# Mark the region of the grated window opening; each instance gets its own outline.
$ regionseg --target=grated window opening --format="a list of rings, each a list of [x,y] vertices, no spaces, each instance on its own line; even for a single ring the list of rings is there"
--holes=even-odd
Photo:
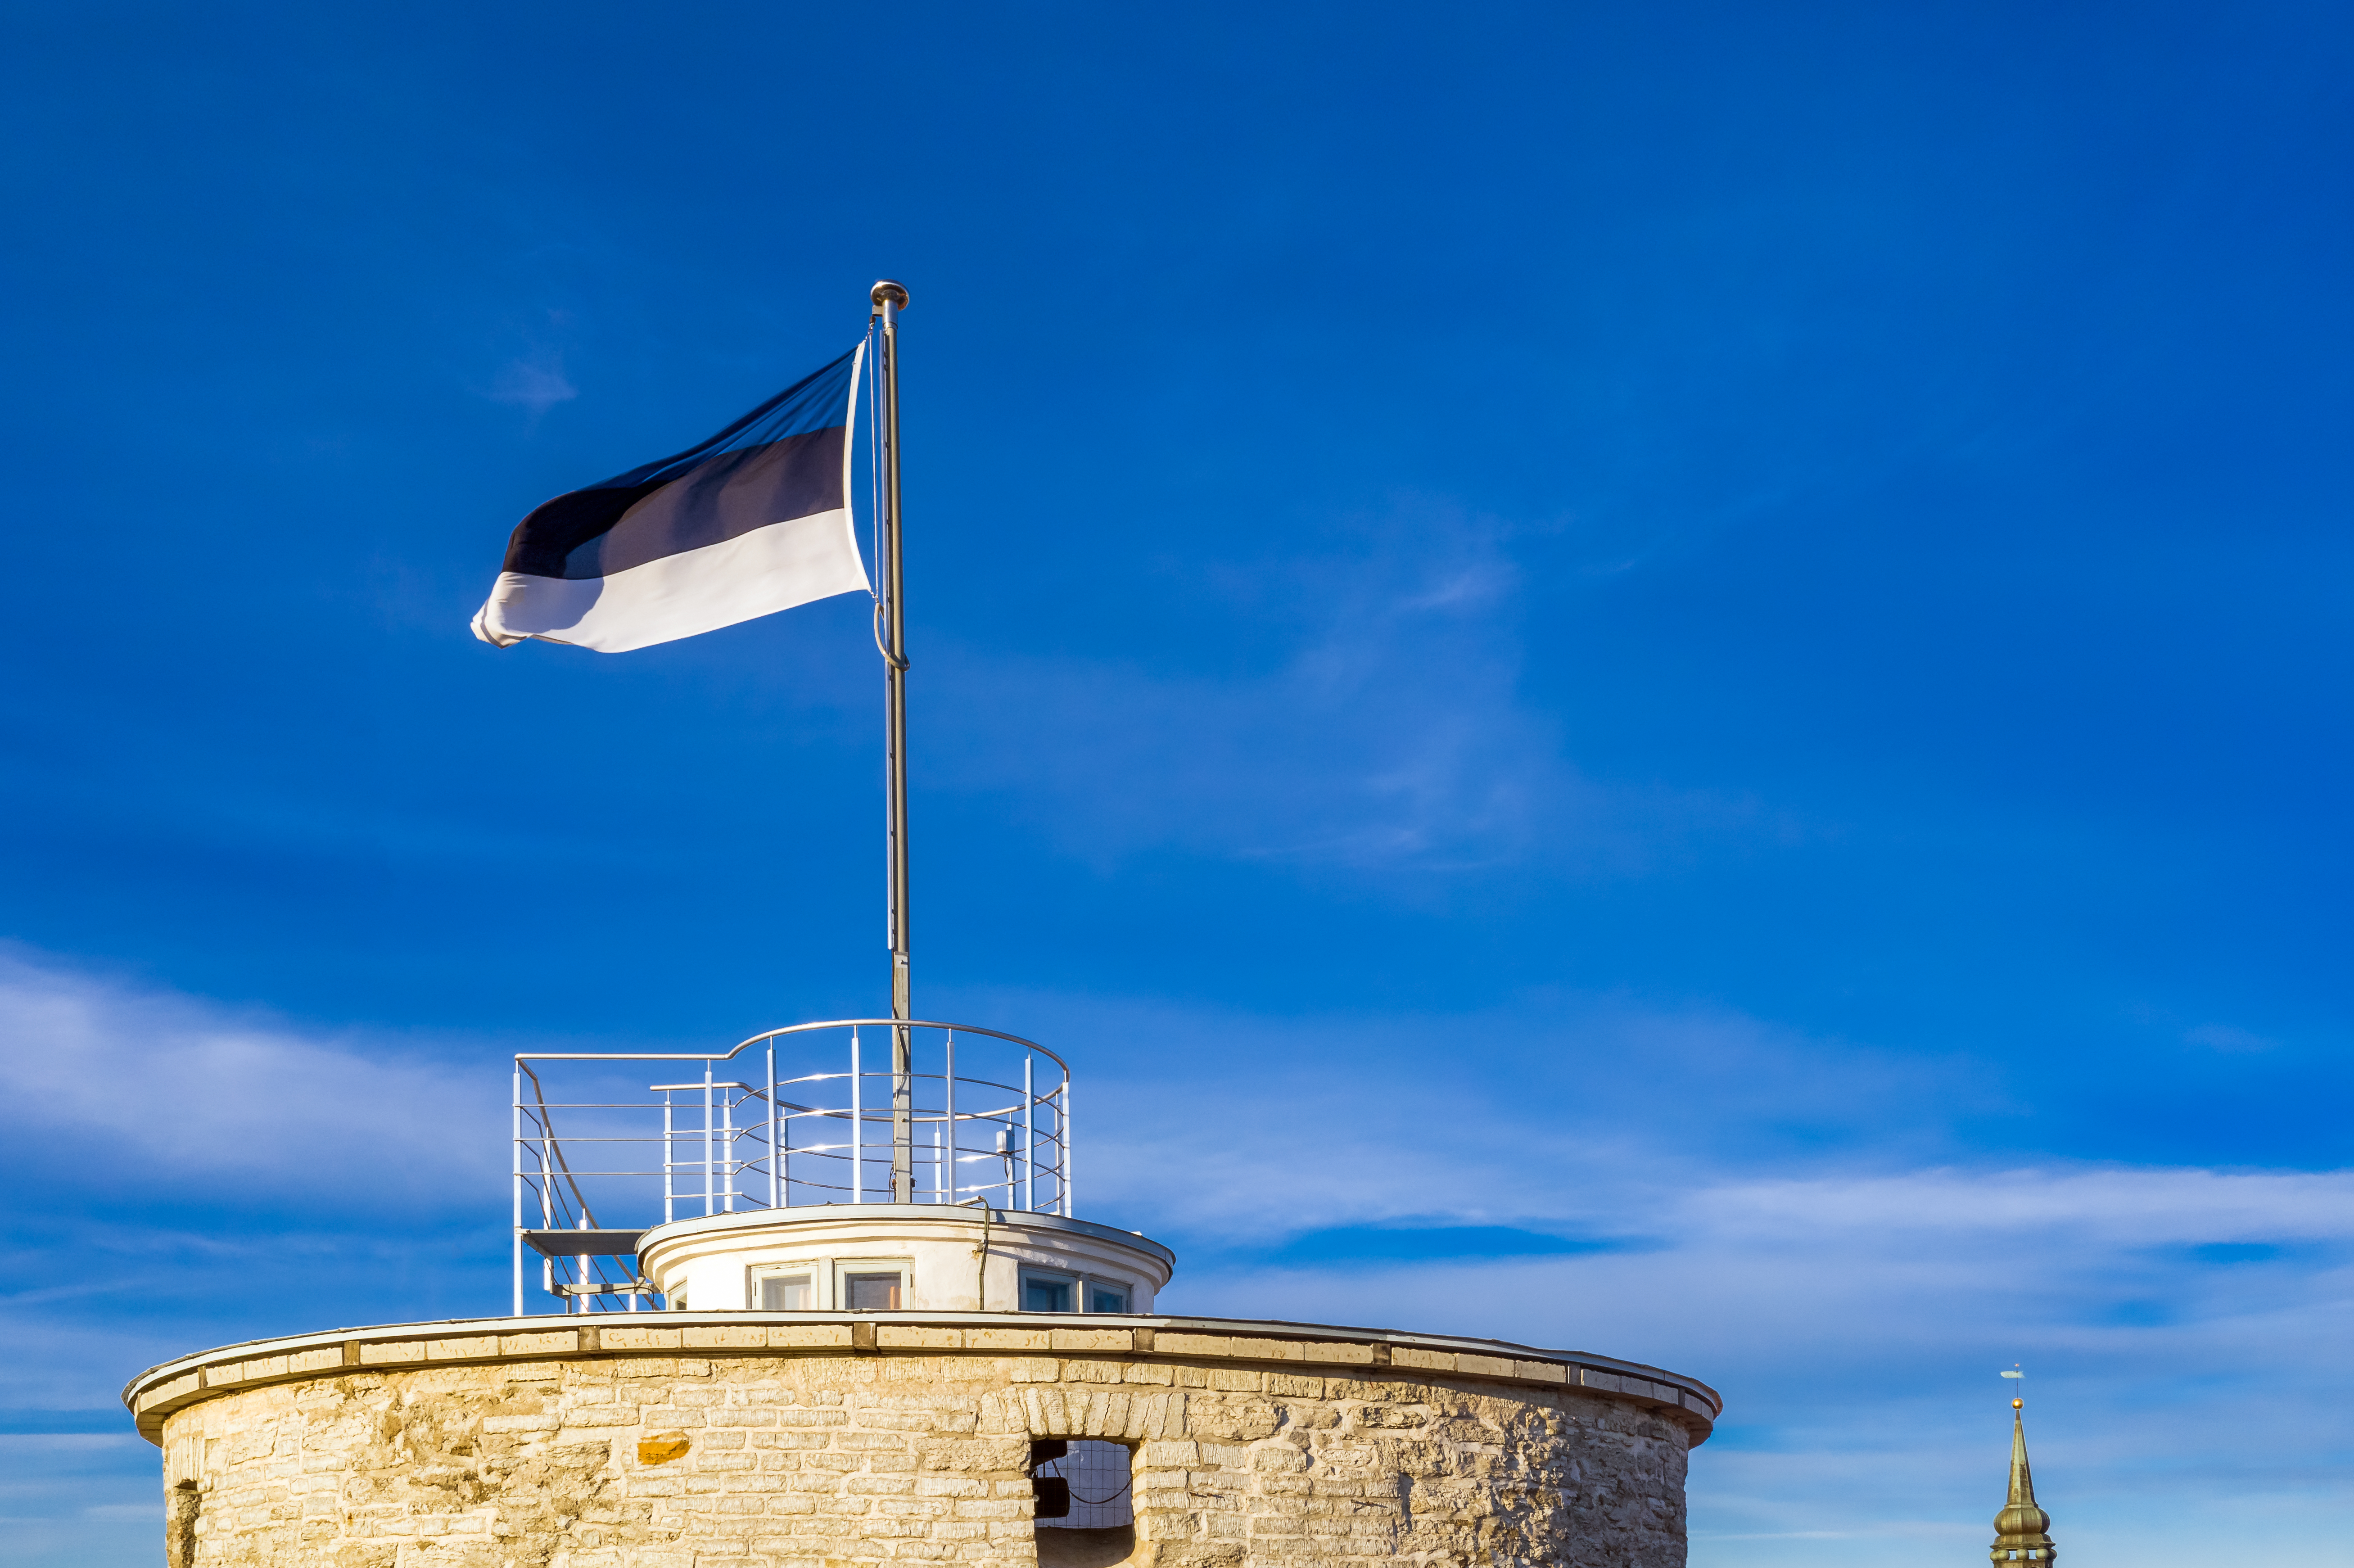
[[[1059,1478],[1069,1485],[1069,1510],[1064,1517],[1037,1520],[1035,1527],[1082,1530],[1117,1528],[1133,1524],[1130,1450],[1123,1445],[1097,1440],[1071,1439],[1063,1456],[1036,1465],[1034,1474],[1039,1478]]]
[[[875,1310],[895,1311],[901,1308],[901,1275],[894,1273],[851,1273],[844,1276],[845,1307],[850,1311]]]

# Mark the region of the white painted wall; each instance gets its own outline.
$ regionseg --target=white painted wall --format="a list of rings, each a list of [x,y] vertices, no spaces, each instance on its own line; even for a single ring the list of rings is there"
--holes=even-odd
[[[676,1222],[647,1232],[640,1242],[639,1266],[674,1305],[683,1298],[692,1311],[753,1309],[758,1305],[754,1280],[770,1272],[808,1270],[816,1293],[811,1310],[847,1310],[842,1277],[850,1272],[901,1272],[901,1311],[1020,1310],[1022,1276],[1027,1268],[1128,1290],[1129,1312],[1149,1313],[1174,1269],[1173,1254],[1140,1234],[1087,1222],[1022,1212],[917,1204],[809,1205]]]

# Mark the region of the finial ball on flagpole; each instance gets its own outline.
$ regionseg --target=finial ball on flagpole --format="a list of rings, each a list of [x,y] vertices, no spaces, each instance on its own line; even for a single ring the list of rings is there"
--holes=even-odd
[[[896,281],[885,279],[875,281],[871,291],[871,300],[878,308],[887,302],[902,311],[909,304],[909,294],[905,286]]]

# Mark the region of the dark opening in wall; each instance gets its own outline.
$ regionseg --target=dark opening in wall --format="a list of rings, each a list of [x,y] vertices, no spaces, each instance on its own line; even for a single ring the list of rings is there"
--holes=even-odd
[[[1128,1559],[1135,1548],[1130,1450],[1124,1445],[1091,1439],[1047,1439],[1032,1443],[1030,1469],[1035,1492],[1034,1529],[1040,1568],[1108,1568]]]
[[[196,1530],[201,1500],[197,1481],[185,1480],[168,1489],[165,1538],[167,1568],[194,1568],[196,1551]]]

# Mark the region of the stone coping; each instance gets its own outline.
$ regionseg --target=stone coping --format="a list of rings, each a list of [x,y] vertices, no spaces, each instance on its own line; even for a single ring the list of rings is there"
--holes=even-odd
[[[1601,1356],[1536,1349],[1503,1341],[1279,1321],[1105,1314],[756,1312],[731,1311],[545,1315],[376,1326],[250,1341],[196,1353],[150,1368],[126,1383],[122,1396],[142,1436],[160,1446],[164,1417],[216,1394],[354,1372],[411,1370],[454,1364],[631,1356],[708,1358],[778,1354],[1034,1354],[1210,1362],[1307,1373],[1311,1368],[1369,1378],[1406,1373],[1581,1390],[1628,1401],[1680,1420],[1696,1446],[1709,1436],[1723,1403],[1713,1388],[1680,1373]]]

